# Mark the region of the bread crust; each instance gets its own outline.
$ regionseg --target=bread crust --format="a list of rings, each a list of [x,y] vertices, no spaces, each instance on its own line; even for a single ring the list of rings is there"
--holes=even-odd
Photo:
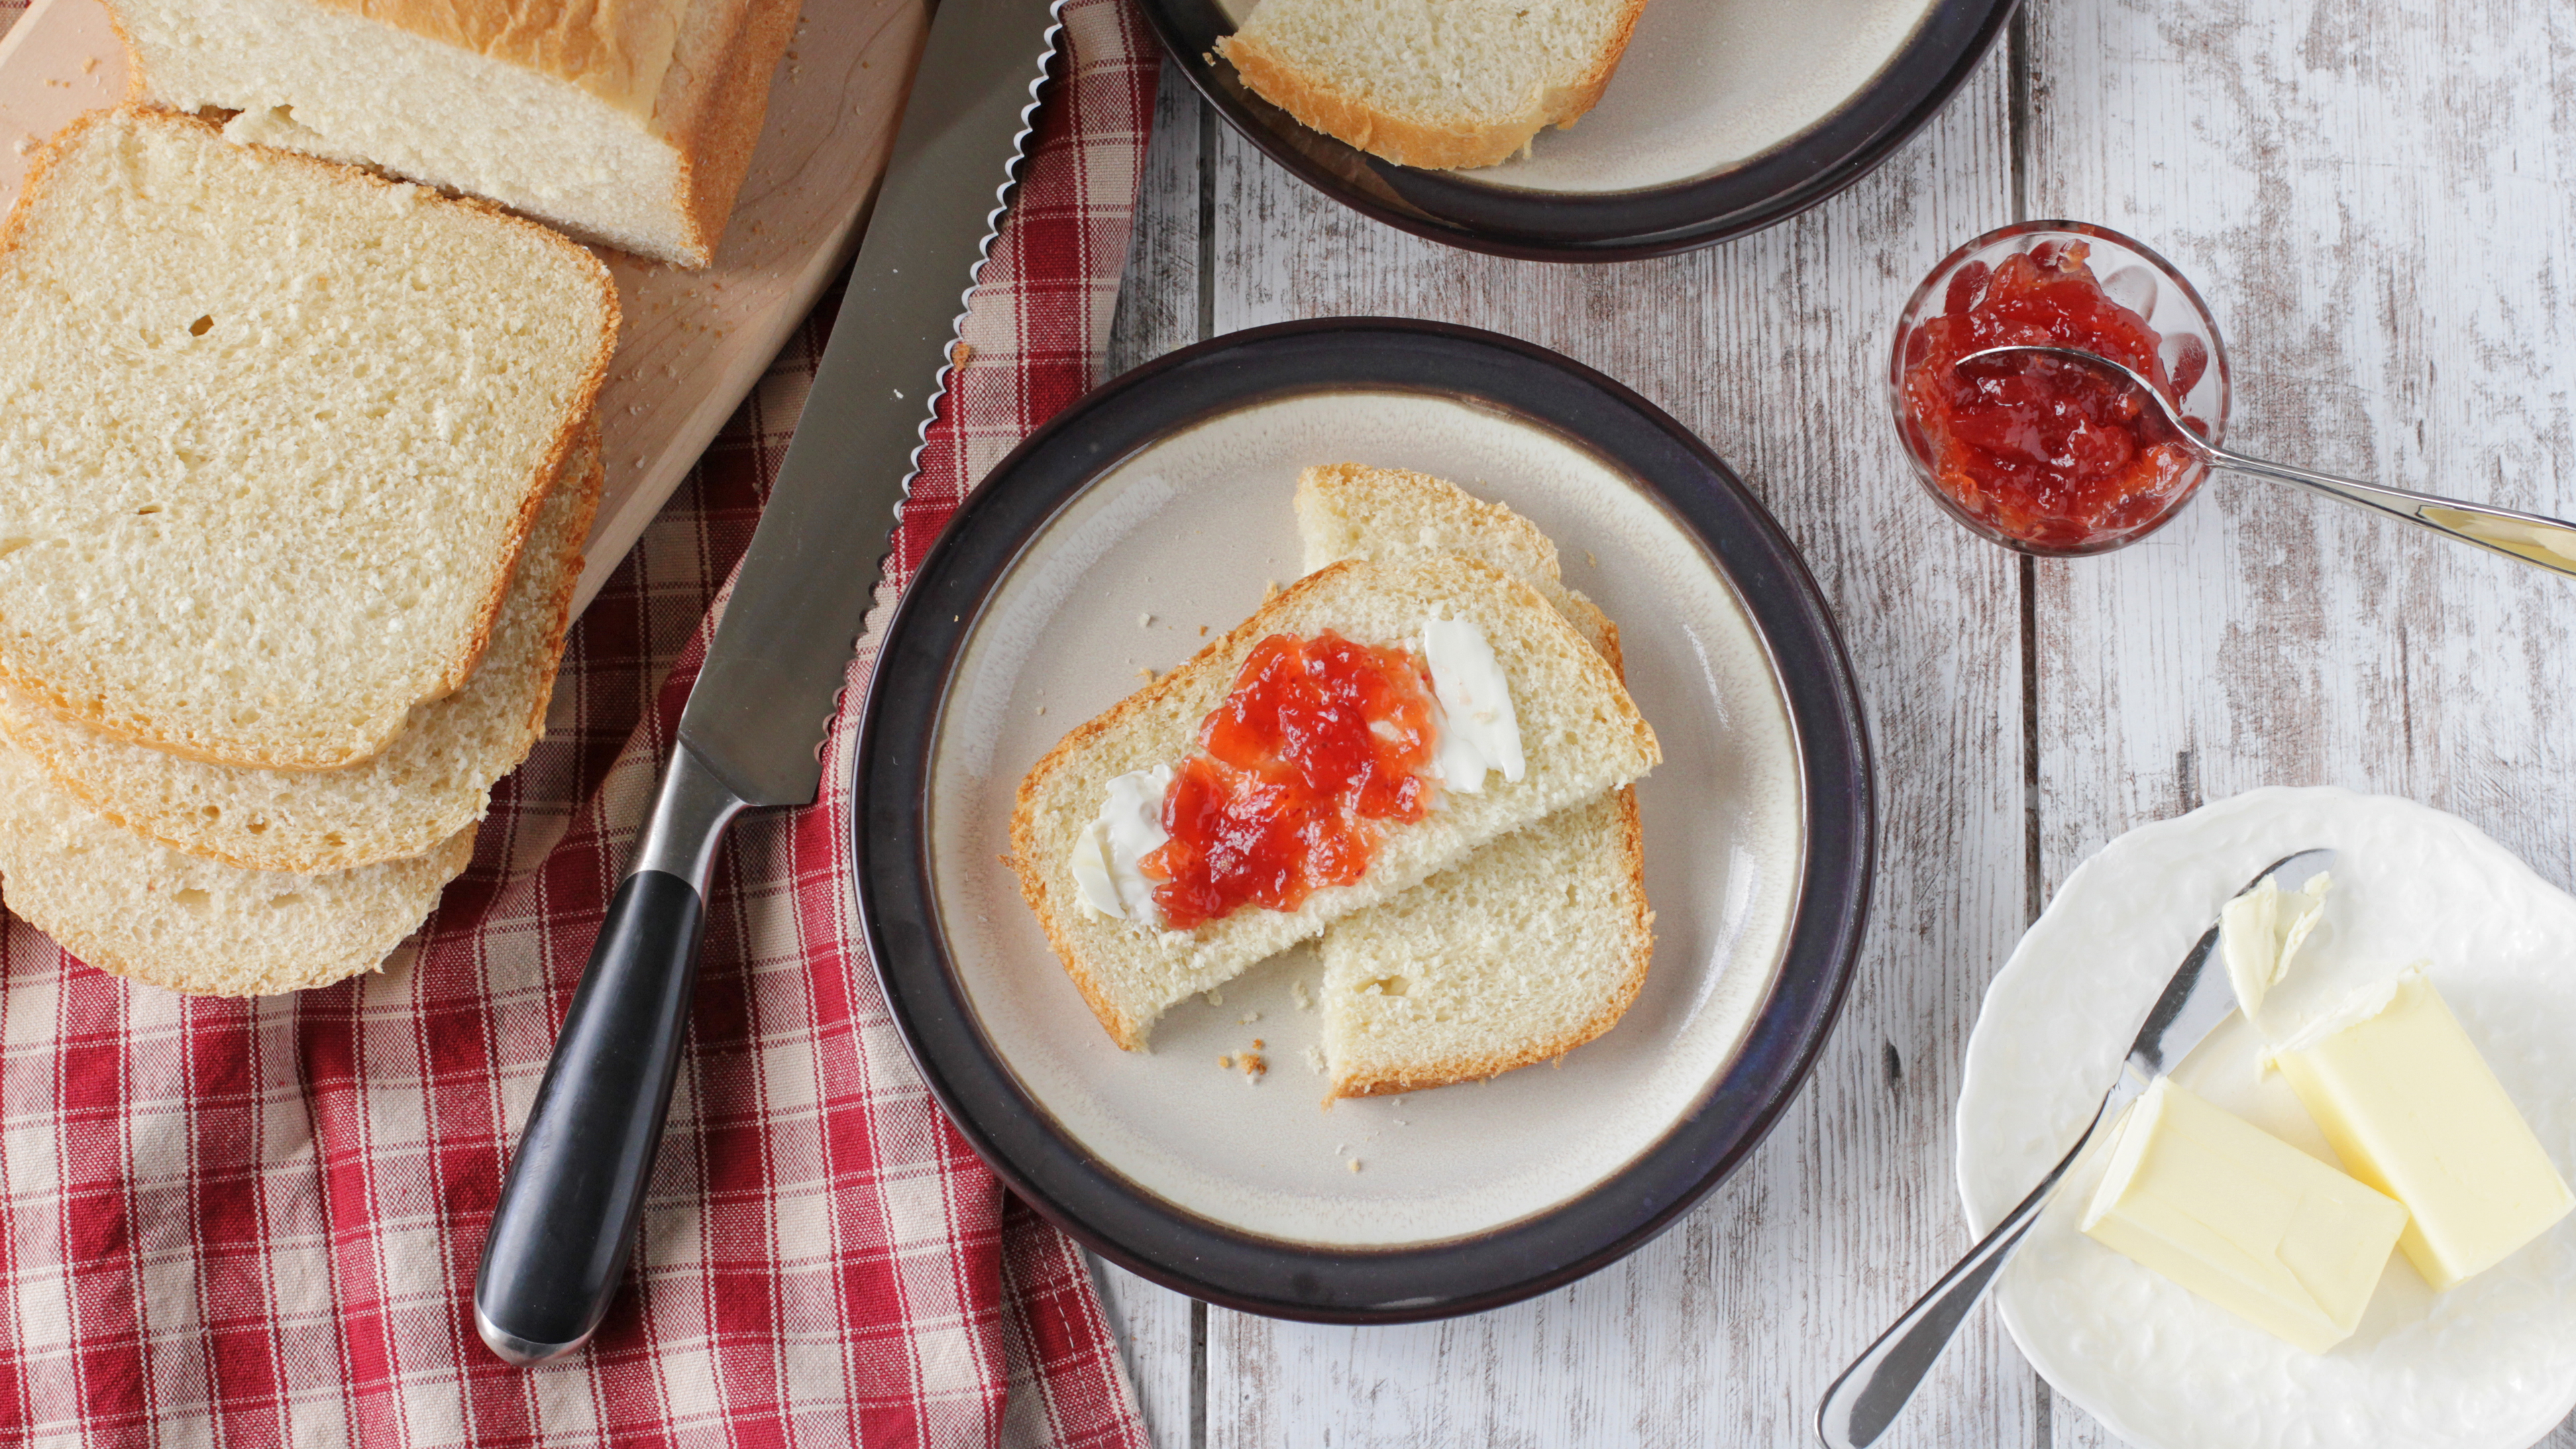
[[[1470,169],[1499,164],[1523,149],[1545,126],[1570,127],[1598,103],[1628,45],[1646,0],[1628,0],[1615,21],[1612,36],[1592,65],[1563,90],[1535,97],[1529,108],[1506,121],[1482,125],[1446,125],[1388,110],[1316,73],[1304,69],[1255,38],[1247,40],[1240,33],[1218,38],[1216,47],[1249,88],[1306,126],[1394,164],[1426,169]]]
[[[671,260],[692,269],[709,266],[719,245],[763,128],[773,76],[792,38],[800,12],[800,0],[748,0],[737,8],[723,40],[712,83],[687,101],[666,94],[665,104],[675,107],[667,138],[679,158],[674,202],[689,255]]]
[[[21,893],[6,900],[6,906],[55,941],[58,946],[87,965],[119,977],[182,994],[205,996],[254,997],[318,988],[379,969],[395,948],[417,930],[419,922],[387,945],[386,954],[372,961],[345,960],[308,965],[302,970],[272,970],[245,980],[228,980],[215,986],[162,960],[141,958],[105,933],[64,918],[46,921],[42,903],[31,908]],[[471,860],[479,825],[470,825],[421,858],[443,883],[462,873]]]
[[[530,238],[575,266],[594,288],[603,324],[597,348],[575,381],[564,418],[526,481],[516,522],[495,558],[497,563],[474,625],[441,662],[436,683],[411,705],[442,697],[461,685],[481,658],[546,490],[563,469],[591,418],[615,348],[621,317],[614,278],[597,255],[553,230],[481,199],[448,197],[423,187],[423,205],[465,208]],[[334,750],[275,747],[231,751],[186,737],[150,718],[107,713],[103,701],[73,697],[12,659],[0,642],[0,678],[60,718],[110,736],[209,763],[277,769],[330,770],[349,767],[379,755],[408,717],[410,704],[373,723],[371,737]],[[18,203],[0,224],[0,271],[22,243],[37,205],[56,183],[56,170],[88,131],[115,118],[200,130],[220,145],[232,146],[212,121],[148,104],[131,103],[78,116],[44,144],[32,160]],[[306,154],[265,147],[248,147],[282,165],[309,168],[332,184],[384,188],[408,184]]]
[[[1520,1044],[1509,1050],[1439,1060],[1413,1072],[1395,1070],[1357,1071],[1333,1079],[1325,1103],[1347,1098],[1397,1094],[1481,1080],[1559,1057],[1603,1035],[1622,1018],[1643,987],[1653,954],[1652,912],[1647,902],[1643,879],[1642,831],[1633,786],[1620,788],[1620,836],[1617,848],[1622,856],[1624,881],[1633,899],[1632,923],[1626,935],[1629,946],[1619,980],[1590,1017],[1564,1034]]]
[[[675,252],[652,258],[693,270],[711,265],[760,136],[775,71],[794,34],[801,0],[655,0],[618,7],[582,0],[309,0],[320,5],[565,83],[649,125],[656,138],[675,153],[675,176],[668,204],[679,234]],[[112,23],[128,54],[128,99],[143,102],[151,93],[143,54],[110,0]],[[591,236],[569,217],[559,223]]]

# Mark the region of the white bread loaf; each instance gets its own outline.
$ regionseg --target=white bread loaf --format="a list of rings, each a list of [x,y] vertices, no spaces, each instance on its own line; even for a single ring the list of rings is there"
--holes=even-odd
[[[1397,164],[1438,170],[1495,165],[1521,150],[1547,125],[1569,126],[1596,105],[1628,43],[1645,0],[1263,0],[1236,34],[1218,39],[1217,47],[1251,89],[1307,126]]]
[[[112,738],[51,716],[0,685],[0,736],[40,763],[53,781],[110,822],[187,853],[255,871],[327,872],[424,854],[483,818],[493,783],[521,762],[543,731],[585,539],[605,479],[594,425],[543,503],[482,662],[460,690],[420,707],[383,754],[340,771],[281,771],[207,764]]]
[[[1643,985],[1653,947],[1634,790],[1624,788],[1502,837],[1405,894],[1336,921],[1321,937],[1323,1033],[1330,1098],[1410,1091],[1476,1079],[1560,1056],[1614,1026]],[[1305,469],[1295,497],[1310,570],[1349,558],[1386,560],[1448,550],[1484,561],[1540,589],[1619,671],[1618,632],[1590,601],[1561,583],[1555,547],[1529,520],[1429,475],[1347,464]]]
[[[1022,891],[1076,984],[1110,1035],[1128,1049],[1142,1048],[1152,1023],[1165,1009],[1348,915],[1398,894],[1464,858],[1481,844],[1642,776],[1660,757],[1654,736],[1603,659],[1534,590],[1476,561],[1446,554],[1383,564],[1350,561],[1307,576],[1185,664],[1073,732],[1031,770],[1019,789],[1011,830],[1011,857]],[[1122,774],[1182,762],[1196,752],[1199,723],[1230,693],[1243,662],[1258,642],[1274,633],[1309,638],[1329,628],[1358,643],[1380,645],[1412,639],[1435,613],[1476,624],[1490,644],[1509,687],[1527,765],[1522,780],[1488,776],[1480,793],[1444,791],[1426,820],[1386,826],[1366,875],[1352,885],[1318,888],[1293,912],[1246,907],[1188,932],[1160,930],[1086,910],[1067,863],[1077,838],[1101,807],[1108,781]]]
[[[0,744],[0,903],[91,966],[138,981],[189,994],[262,995],[326,985],[375,967],[424,921],[443,888],[471,859],[473,825],[419,857],[341,872],[310,875],[247,871],[183,854],[110,824],[52,785],[32,760]]]
[[[695,269],[711,261],[761,129],[773,72],[793,33],[799,0],[111,0],[134,63],[135,95],[181,110],[238,111],[225,130],[233,139],[304,151],[497,201],[585,238]]]
[[[617,299],[603,264],[538,224],[316,159],[224,142],[210,124],[145,108],[84,116],[47,145],[0,237],[0,676],[43,709],[107,734],[212,762],[300,770],[344,767],[380,753],[418,706],[460,686],[482,655],[523,540],[590,411],[616,337]]]

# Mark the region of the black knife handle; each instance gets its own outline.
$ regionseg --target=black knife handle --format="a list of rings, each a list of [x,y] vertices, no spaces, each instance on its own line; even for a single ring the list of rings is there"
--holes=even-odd
[[[615,1294],[634,1240],[646,1186],[672,1096],[704,922],[704,905],[692,883],[660,870],[630,874],[617,891],[572,1002],[507,1176],[483,1251],[474,1294],[479,1331],[498,1354],[516,1363],[541,1363],[585,1342]]]
[[[665,772],[630,871],[611,903],[570,1006],[508,1172],[485,1242],[474,1291],[477,1331],[497,1355],[515,1364],[538,1364],[578,1348],[598,1325],[622,1278],[672,1094],[705,922],[704,903],[722,834],[746,804],[684,741]]]

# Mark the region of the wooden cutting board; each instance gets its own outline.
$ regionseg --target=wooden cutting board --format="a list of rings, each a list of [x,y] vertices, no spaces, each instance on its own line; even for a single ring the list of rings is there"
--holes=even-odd
[[[584,608],[851,254],[882,172],[929,16],[925,0],[811,0],[773,80],[765,129],[713,265],[694,273],[600,248],[619,285],[624,330],[598,407],[607,457],[607,486],[573,608]],[[35,145],[76,116],[125,98],[126,59],[101,0],[37,0],[0,40],[0,209],[14,203]]]

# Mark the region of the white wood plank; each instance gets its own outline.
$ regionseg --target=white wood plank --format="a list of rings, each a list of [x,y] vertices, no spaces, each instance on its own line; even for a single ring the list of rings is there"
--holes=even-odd
[[[2012,564],[1946,526],[1905,475],[1879,401],[1887,327],[1921,272],[1958,239],[2001,222],[2010,210],[2005,84],[1999,64],[1982,73],[1937,125],[1856,190],[1781,228],[1712,250],[1646,264],[1570,267],[1495,261],[1409,238],[1326,202],[1225,132],[1215,168],[1214,318],[1219,331],[1296,316],[1371,313],[1440,317],[1509,332],[1561,350],[1637,388],[1701,433],[1745,475],[1799,541],[1841,615],[1872,712],[1883,785],[1881,871],[1862,974],[1814,1081],[1752,1163],[1672,1233],[1587,1282],[1517,1307],[1453,1323],[1371,1331],[1286,1324],[1210,1310],[1209,1447],[1801,1443],[1821,1391],[1846,1360],[1967,1246],[1951,1183],[1949,1119],[1965,1032],[1984,982],[2022,927],[2025,907],[2017,581]],[[1979,1319],[1889,1445],[2028,1444],[2034,1432],[2033,1380],[1991,1319]]]
[[[1193,1378],[1198,1320],[1192,1299],[1141,1279],[1095,1255],[1086,1254],[1101,1292],[1103,1305],[1138,1398],[1150,1442],[1162,1449],[1187,1449],[1203,1439],[1197,1424],[1198,1404]]]
[[[1176,66],[1166,63],[1159,84],[1153,130],[1134,219],[1131,246],[1103,374],[1109,378],[1200,338],[1200,182],[1203,105]],[[1196,1449],[1205,1439],[1198,1359],[1204,1312],[1192,1300],[1093,1257],[1095,1278],[1139,1399],[1149,1437],[1159,1449]]]
[[[2576,510],[2569,444],[2576,431],[2576,298],[2566,286],[2576,234],[2576,119],[2564,106],[2564,59],[2576,45],[2576,15],[2542,0],[2422,7],[2395,4],[2175,7],[2146,0],[2045,0],[2033,7],[2032,211],[2097,220],[2142,237],[2190,274],[2221,316],[2239,388],[2230,441],[2260,456],[2563,515]],[[2219,479],[2176,525],[2125,553],[2037,570],[2043,867],[2049,885],[2120,830],[2257,785],[2330,783],[2409,796],[2464,815],[2563,885],[2576,873],[2576,596],[2561,579],[2254,480]],[[2054,1443],[2091,1446],[2117,1441],[2060,1400]],[[2576,1427],[2546,1441],[2576,1446]]]

